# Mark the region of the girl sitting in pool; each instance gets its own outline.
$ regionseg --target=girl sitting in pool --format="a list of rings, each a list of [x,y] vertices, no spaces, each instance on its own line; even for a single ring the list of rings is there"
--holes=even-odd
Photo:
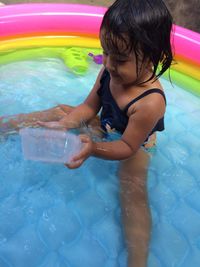
[[[64,105],[60,105],[49,110],[37,112],[30,114],[20,114],[1,123],[1,129],[6,125],[7,129],[18,128],[36,123],[44,127],[61,129],[78,128],[84,122],[95,128],[100,126],[104,133],[115,130],[121,133],[121,139],[113,141],[94,142],[88,135],[81,135],[81,139],[84,145],[82,150],[67,167],[72,168],[78,168],[88,157],[93,156],[111,160],[120,160],[119,172],[121,184],[121,195],[123,219],[128,251],[128,267],[142,267],[146,266],[151,225],[150,214],[148,206],[146,186],[146,180],[149,157],[146,149],[156,144],[155,132],[164,130],[164,117],[166,102],[163,89],[158,79],[170,66],[172,61],[172,54],[170,42],[170,36],[172,25],[172,19],[170,14],[162,0],[118,0],[105,12],[100,31],[100,38],[103,50],[103,67],[98,76],[93,88],[84,102],[75,108]],[[100,112],[100,120],[95,116]]]

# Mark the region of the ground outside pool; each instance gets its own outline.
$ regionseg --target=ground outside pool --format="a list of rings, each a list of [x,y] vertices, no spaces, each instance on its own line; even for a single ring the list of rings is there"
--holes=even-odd
[[[9,267],[126,267],[127,256],[120,214],[120,191],[117,173],[118,163],[94,158],[89,158],[81,168],[74,170],[69,170],[62,164],[53,164],[24,160],[20,137],[17,133],[6,136],[0,135],[0,185],[0,267]],[[200,158],[200,97],[175,85],[172,78],[172,84],[167,80],[161,79],[167,98],[167,109],[165,119],[165,131],[158,134],[158,144],[152,156],[148,174],[148,185],[149,203],[152,215],[152,235],[149,252],[148,267],[200,267],[200,180],[199,172]],[[66,60],[60,57],[55,49],[53,56],[49,58],[49,50],[43,50],[40,58],[41,48],[38,49],[36,60],[29,59],[29,55],[23,53],[24,58],[18,59],[21,49],[15,54],[16,62],[12,62],[7,53],[6,63],[3,51],[0,57],[0,116],[46,109],[61,103],[76,105],[82,102],[92,87],[101,66],[92,61],[91,57],[85,57],[88,63],[87,68],[74,68],[66,65]],[[88,51],[95,54],[96,44]]]

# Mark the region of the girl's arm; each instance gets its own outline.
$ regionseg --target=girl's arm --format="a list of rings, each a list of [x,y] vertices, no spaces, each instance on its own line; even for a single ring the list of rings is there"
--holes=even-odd
[[[98,157],[110,160],[123,160],[128,158],[134,154],[141,146],[144,142],[160,118],[163,117],[165,110],[165,103],[163,97],[158,94],[154,94],[147,96],[144,100],[139,102],[129,109],[128,113],[129,117],[128,125],[125,131],[120,140],[109,142],[94,142],[87,136],[81,136],[82,141],[84,144],[83,148],[79,155],[78,155],[73,158],[73,162],[67,165],[70,168],[76,168],[80,166],[88,157],[92,155]]]

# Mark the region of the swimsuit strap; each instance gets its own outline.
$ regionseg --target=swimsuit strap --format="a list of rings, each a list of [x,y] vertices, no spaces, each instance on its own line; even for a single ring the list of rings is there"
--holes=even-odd
[[[154,89],[150,89],[146,91],[140,95],[138,96],[128,103],[124,110],[124,112],[127,112],[130,106],[135,103],[135,102],[148,95],[152,93],[158,93],[162,95],[164,99],[166,105],[166,98],[164,93],[161,89],[157,88],[152,88]]]

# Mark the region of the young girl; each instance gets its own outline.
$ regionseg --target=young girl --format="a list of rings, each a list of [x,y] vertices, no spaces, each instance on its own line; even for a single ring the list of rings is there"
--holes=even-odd
[[[146,179],[149,157],[147,150],[156,143],[155,132],[164,130],[164,117],[166,101],[163,89],[158,79],[170,66],[172,61],[172,55],[170,41],[170,34],[172,26],[172,18],[162,0],[118,0],[105,12],[100,31],[100,38],[103,50],[103,67],[99,74],[92,90],[84,102],[80,105],[74,108],[65,105],[61,105],[46,111],[29,114],[21,114],[1,125],[13,128],[18,124],[18,128],[39,120],[38,124],[50,128],[61,128],[66,129],[79,127],[83,121],[94,128],[99,124],[103,131],[108,133],[114,130],[121,133],[121,139],[113,141],[94,142],[88,135],[81,135],[83,149],[67,167],[72,168],[78,168],[88,157],[93,156],[111,160],[120,160],[119,172],[121,184],[121,195],[123,219],[128,251],[128,267],[145,267],[146,265],[151,224],[146,191]],[[100,110],[100,119],[95,118]]]

